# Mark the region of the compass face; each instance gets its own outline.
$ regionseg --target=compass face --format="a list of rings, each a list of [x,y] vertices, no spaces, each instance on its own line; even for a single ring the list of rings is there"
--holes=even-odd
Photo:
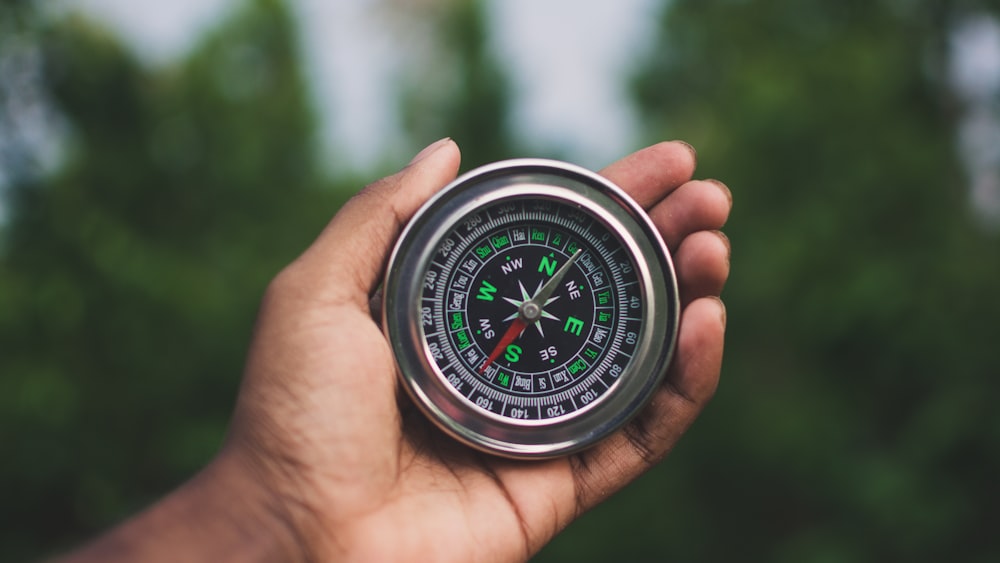
[[[525,420],[546,420],[573,413],[595,402],[610,389],[634,355],[642,322],[642,295],[632,260],[619,241],[592,217],[570,205],[541,198],[498,202],[475,213],[443,239],[428,269],[421,300],[422,310],[431,314],[423,320],[425,336],[435,364],[457,391],[481,408],[499,416]],[[551,292],[539,306],[541,312],[535,322],[516,324],[517,334],[510,344],[501,339],[520,314],[522,305],[530,300],[576,255]]]
[[[676,284],[670,260],[661,240],[640,208],[608,181],[588,171],[555,161],[519,160],[495,164],[464,175],[425,205],[404,231],[390,261],[385,288],[385,328],[396,356],[405,388],[425,413],[449,434],[477,448],[513,457],[552,457],[585,448],[620,427],[639,410],[658,385],[672,352],[677,322]]]

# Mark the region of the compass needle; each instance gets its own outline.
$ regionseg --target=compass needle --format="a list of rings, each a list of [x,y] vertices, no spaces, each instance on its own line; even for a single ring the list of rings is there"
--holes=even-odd
[[[518,308],[524,301],[524,300],[519,301],[512,298],[507,297],[503,297],[504,300]]]
[[[491,364],[522,334],[527,325],[522,319],[516,318],[495,347],[493,351],[484,363],[479,370],[481,376]]]
[[[519,279],[518,283],[522,296],[522,302],[526,301],[531,299],[531,297],[528,293],[520,280]]]
[[[658,386],[673,354],[679,305],[673,268],[665,246],[644,212],[621,189],[594,173],[557,161],[517,160],[490,165],[459,178],[418,211],[400,237],[387,269],[383,325],[397,360],[404,388],[428,417],[456,439],[485,451],[512,457],[551,457],[579,450],[610,434],[638,412]]]

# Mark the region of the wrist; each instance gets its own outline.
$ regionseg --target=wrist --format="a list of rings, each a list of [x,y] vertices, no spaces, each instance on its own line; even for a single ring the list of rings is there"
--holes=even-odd
[[[251,536],[250,541],[258,543],[264,556],[261,560],[306,561],[322,559],[320,518],[309,502],[312,495],[296,484],[302,483],[303,475],[293,474],[294,469],[265,462],[255,449],[237,441],[227,445],[213,462],[212,475],[208,477],[209,482],[218,484],[218,492],[235,500],[237,505],[236,511],[241,511],[239,528]],[[263,535],[267,538],[255,537]]]
[[[207,467],[179,492],[186,509],[181,513],[190,515],[203,529],[203,537],[219,546],[217,552],[206,560],[228,559],[243,561],[305,561],[308,553],[285,499],[276,492],[269,489],[242,453],[226,447]]]
[[[67,557],[67,561],[112,561],[121,560],[166,561],[301,561],[308,559],[309,551],[301,541],[293,522],[287,517],[283,503],[258,483],[248,465],[237,452],[225,449],[202,471],[179,488],[140,514]]]

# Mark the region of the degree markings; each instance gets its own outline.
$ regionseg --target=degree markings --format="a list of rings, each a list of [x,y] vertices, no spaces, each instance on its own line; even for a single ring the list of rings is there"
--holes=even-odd
[[[638,279],[626,281],[618,263],[614,258],[625,246],[601,223],[602,237],[592,231],[596,218],[571,208],[571,213],[579,213],[587,220],[582,222],[562,214],[569,206],[545,202],[542,209],[525,209],[525,202],[516,202],[516,209],[494,216],[489,209],[474,214],[466,223],[477,222],[470,230],[460,223],[440,239],[439,245],[452,241],[443,265],[439,260],[440,248],[431,264],[439,270],[438,285],[433,288],[433,297],[423,297],[423,303],[431,305],[434,322],[450,329],[449,314],[453,311],[461,311],[465,324],[463,328],[435,332],[426,336],[437,340],[448,363],[442,368],[451,368],[457,377],[469,384],[468,392],[463,394],[471,401],[475,394],[501,403],[500,413],[505,413],[512,408],[538,407],[537,417],[543,419],[540,406],[561,404],[568,400],[575,410],[581,408],[576,399],[578,395],[595,389],[599,396],[610,387],[605,378],[612,363],[623,357],[626,367],[633,357],[621,348],[627,321],[642,321],[625,315],[629,310],[629,289],[639,283]],[[482,356],[486,355],[474,338],[461,352],[448,336],[471,329],[472,323],[469,313],[470,298],[475,284],[469,283],[463,288],[455,288],[455,281],[462,272],[474,276],[495,254],[521,245],[537,245],[550,248],[564,255],[563,249],[575,237],[582,241],[597,263],[597,268],[589,272],[577,265],[593,292],[609,289],[618,297],[602,307],[593,299],[594,320],[599,310],[612,311],[609,325],[591,324],[588,336],[579,351],[558,368],[534,374],[503,368],[511,376],[544,376],[557,389],[553,376],[578,359],[583,359],[588,365],[580,379],[571,378],[562,391],[548,395],[521,395],[511,389],[505,392],[476,378],[469,379],[465,359],[471,345]],[[530,233],[524,240],[514,240],[514,224],[539,222],[546,231],[545,241],[532,241]],[[491,253],[483,258],[470,251],[477,242],[489,245]],[[565,230],[566,240],[553,247],[552,242],[557,226]],[[603,284],[595,285],[590,274],[602,270],[609,274],[598,278]],[[592,339],[599,328],[610,332],[601,338],[603,345]],[[584,359],[583,352],[589,346],[601,355]],[[495,243],[497,235],[505,235],[508,242],[498,247]],[[486,374],[492,383],[500,370],[496,369]],[[474,261],[476,266],[470,270],[469,261]],[[617,243],[613,249],[607,245],[613,241]],[[493,236],[482,238],[492,232]]]

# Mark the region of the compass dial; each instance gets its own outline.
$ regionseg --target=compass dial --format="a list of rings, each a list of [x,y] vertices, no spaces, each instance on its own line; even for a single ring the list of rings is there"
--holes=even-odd
[[[551,457],[585,448],[619,427],[640,409],[662,377],[672,352],[677,322],[676,284],[670,259],[657,233],[639,207],[608,181],[588,171],[554,161],[522,160],[499,163],[467,174],[442,191],[419,211],[402,235],[390,261],[386,282],[385,327],[399,364],[404,386],[424,412],[448,433],[474,447],[512,457]]]
[[[504,417],[527,420],[553,419],[579,410],[599,399],[614,383],[635,352],[642,321],[642,298],[633,262],[618,241],[591,217],[568,205],[540,199],[496,203],[471,217],[467,223],[448,232],[427,272],[421,301],[422,311],[430,311],[430,318],[425,320],[425,337],[437,367],[458,392],[482,409]],[[526,317],[521,311],[574,255],[576,259],[558,279],[552,292],[537,304],[537,317],[518,323],[511,343],[499,341],[519,317]]]

